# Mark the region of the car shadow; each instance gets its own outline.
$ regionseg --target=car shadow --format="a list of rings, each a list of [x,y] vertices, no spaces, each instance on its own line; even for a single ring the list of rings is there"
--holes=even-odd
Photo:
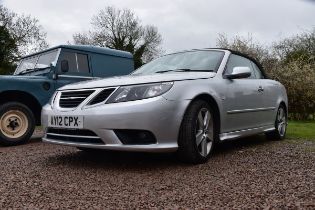
[[[71,167],[95,168],[128,169],[140,169],[144,170],[152,168],[157,168],[161,169],[171,167],[194,167],[193,165],[184,163],[179,161],[175,153],[154,153],[132,152],[107,151],[101,150],[100,151],[88,152],[77,150],[70,151],[64,154],[51,156],[47,157],[46,164],[51,165],[65,165]],[[214,161],[222,156],[229,155],[241,150],[258,147],[260,145],[264,145],[273,144],[273,141],[267,140],[263,134],[251,137],[243,138],[231,141],[227,141],[217,144],[213,154],[209,161]]]

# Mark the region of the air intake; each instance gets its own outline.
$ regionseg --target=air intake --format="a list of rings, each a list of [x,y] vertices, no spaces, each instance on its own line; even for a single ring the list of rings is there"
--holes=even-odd
[[[103,102],[112,94],[115,89],[116,88],[108,88],[110,89],[105,89],[103,90],[94,97],[89,103],[89,105],[92,105],[97,104]]]

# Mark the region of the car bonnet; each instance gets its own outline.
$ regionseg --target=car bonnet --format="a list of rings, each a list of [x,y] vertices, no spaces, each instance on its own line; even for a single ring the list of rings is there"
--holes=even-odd
[[[60,90],[84,89],[98,88],[103,87],[111,87],[131,85],[164,82],[176,81],[202,79],[215,77],[216,73],[212,72],[175,72],[173,73],[156,74],[146,75],[133,75],[119,76],[102,79],[96,79],[67,85],[59,89]]]

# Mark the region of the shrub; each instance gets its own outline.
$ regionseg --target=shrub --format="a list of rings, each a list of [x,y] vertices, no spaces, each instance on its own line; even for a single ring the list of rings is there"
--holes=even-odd
[[[315,107],[315,65],[307,64],[303,61],[296,60],[281,65],[277,65],[272,69],[268,73],[272,78],[282,83],[286,88],[288,96],[290,117],[291,119],[304,120],[308,120],[312,115],[314,119]]]

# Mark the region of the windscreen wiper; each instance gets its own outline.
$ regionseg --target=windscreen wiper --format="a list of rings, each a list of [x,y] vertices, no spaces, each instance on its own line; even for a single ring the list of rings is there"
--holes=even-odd
[[[47,67],[39,68],[34,68],[26,69],[18,73],[17,75],[22,75],[27,73],[39,71],[49,68],[48,65]]]
[[[159,73],[174,72],[213,72],[213,70],[207,69],[209,70],[195,69],[188,69],[182,68],[184,69],[174,69],[168,70],[158,71],[154,73]]]

